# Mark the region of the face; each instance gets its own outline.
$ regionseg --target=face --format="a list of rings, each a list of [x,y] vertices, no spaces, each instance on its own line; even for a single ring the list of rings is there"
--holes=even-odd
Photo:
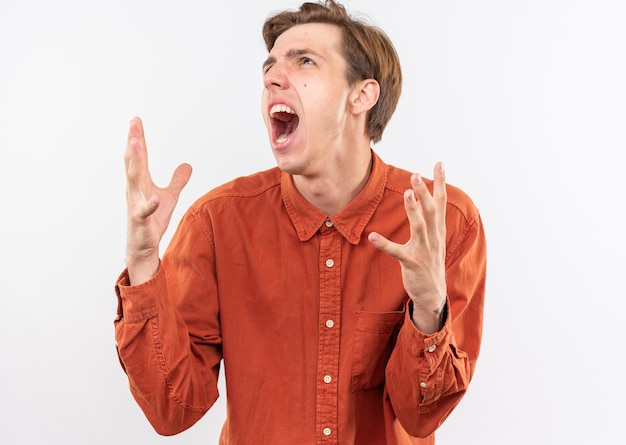
[[[299,175],[313,175],[326,168],[326,164],[341,156],[341,151],[345,150],[348,134],[352,131],[348,104],[351,90],[346,79],[346,63],[340,52],[342,34],[340,29],[333,25],[313,23],[294,26],[280,35],[263,66],[264,84],[262,111],[274,156],[279,167],[286,172]]]

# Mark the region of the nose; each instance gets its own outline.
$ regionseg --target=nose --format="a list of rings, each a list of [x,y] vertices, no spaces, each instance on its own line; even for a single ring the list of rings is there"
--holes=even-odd
[[[267,89],[282,89],[286,87],[288,82],[287,81],[286,72],[283,65],[278,63],[274,63],[264,74],[264,84]]]

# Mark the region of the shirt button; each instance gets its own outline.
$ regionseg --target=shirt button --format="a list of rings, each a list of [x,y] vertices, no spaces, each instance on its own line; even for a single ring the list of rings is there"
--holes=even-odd
[[[329,428],[324,428],[323,430],[323,434],[326,436],[330,436],[331,434],[331,429]]]
[[[434,345],[429,346],[427,350],[427,351],[432,353],[433,352],[436,350],[436,345],[432,344]]]
[[[325,375],[323,379],[325,383],[329,384],[330,382],[331,384],[332,379],[333,378],[329,375]]]
[[[327,320],[326,323],[325,322],[327,328],[333,328],[334,326],[334,321],[332,320]]]
[[[426,388],[427,386],[428,385],[424,382],[421,382],[420,385],[421,388]]]
[[[331,227],[333,226],[333,222],[330,220],[326,220],[325,223],[326,226],[330,228]]]
[[[332,268],[334,265],[334,261],[332,259],[328,259],[327,261],[326,259],[326,266],[330,268]]]

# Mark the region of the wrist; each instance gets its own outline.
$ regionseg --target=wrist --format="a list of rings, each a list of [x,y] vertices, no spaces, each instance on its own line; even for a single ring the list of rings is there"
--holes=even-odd
[[[447,299],[444,298],[437,303],[425,305],[421,302],[417,303],[413,300],[411,315],[412,320],[415,326],[422,332],[426,334],[432,334],[442,329],[447,318],[448,310]]]
[[[158,271],[160,263],[159,255],[147,257],[127,255],[126,264],[127,267],[129,280],[131,285],[136,285],[144,283],[154,277]]]

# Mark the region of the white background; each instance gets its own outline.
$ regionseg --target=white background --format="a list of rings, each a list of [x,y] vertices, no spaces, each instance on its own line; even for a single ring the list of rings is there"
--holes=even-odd
[[[401,56],[405,79],[403,95],[391,125],[375,149],[388,162],[430,176],[435,161],[445,161],[448,181],[468,191],[482,212],[488,238],[489,268],[483,348],[474,380],[464,400],[438,432],[438,444],[623,444],[624,403],[624,271],[625,227],[623,157],[626,146],[626,3],[621,0],[488,0],[464,1],[346,0],[348,10],[359,11],[388,32]],[[195,170],[173,220],[197,197],[226,180],[274,166],[260,114],[261,64],[266,56],[259,29],[271,11],[299,6],[299,2],[276,0],[226,2],[192,1],[144,1],[0,0],[0,443],[5,444],[216,444],[224,413],[224,397],[195,427],[180,435],[166,439],[155,434],[131,397],[114,349],[113,323],[116,307],[113,283],[124,266],[125,214],[123,156],[128,120],[138,114],[145,122],[153,177],[164,185],[177,163],[190,162]]]

